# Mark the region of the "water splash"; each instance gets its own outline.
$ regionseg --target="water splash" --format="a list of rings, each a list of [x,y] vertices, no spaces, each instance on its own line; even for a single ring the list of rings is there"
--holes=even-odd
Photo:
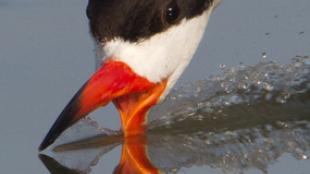
[[[204,118],[213,116],[215,120],[217,115],[226,116],[230,113],[223,113],[223,109],[226,109],[230,106],[240,105],[241,108],[245,108],[256,105],[260,103],[275,104],[285,104],[292,96],[304,93],[310,90],[310,58],[298,56],[291,60],[293,61],[289,64],[285,65],[278,64],[272,61],[263,61],[253,66],[248,66],[240,65],[239,67],[227,68],[225,69],[223,74],[210,77],[209,79],[186,84],[172,92],[163,103],[156,107],[151,114],[149,121],[150,129],[163,125],[169,126],[170,123],[179,122],[188,118],[199,120]]]

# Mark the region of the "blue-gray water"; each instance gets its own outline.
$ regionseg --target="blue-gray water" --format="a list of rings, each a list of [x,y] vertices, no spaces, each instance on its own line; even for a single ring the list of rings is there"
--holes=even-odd
[[[80,0],[53,1],[35,0],[0,0],[0,109],[1,113],[0,132],[0,173],[49,173],[38,157],[37,147],[53,122],[75,92],[94,70],[94,59],[93,44],[88,34],[87,20],[84,13],[87,2]],[[302,101],[309,102],[309,93],[303,91],[301,96],[294,94],[289,107],[278,100],[279,108],[269,108],[269,105],[255,105],[259,110],[249,108],[243,112],[232,112],[233,108],[225,105],[223,111],[227,117],[231,116],[233,120],[223,118],[218,123],[211,120],[205,120],[206,129],[201,130],[201,126],[196,126],[198,130],[185,129],[183,134],[179,126],[185,123],[172,120],[172,127],[166,127],[167,131],[162,132],[154,130],[149,138],[157,143],[150,141],[150,154],[165,154],[161,156],[151,156],[155,164],[169,170],[173,169],[182,173],[219,173],[242,169],[251,174],[266,172],[271,173],[309,173],[309,160],[302,160],[309,156],[309,124],[308,119],[309,105],[301,105]],[[310,55],[310,33],[309,13],[310,2],[306,0],[291,1],[287,0],[266,0],[256,1],[236,0],[234,1],[224,1],[216,10],[211,19],[204,39],[195,58],[181,79],[181,84],[187,81],[196,81],[217,74],[221,77],[227,77],[222,84],[224,88],[230,85],[230,74],[224,74],[230,69],[221,70],[219,64],[238,67],[241,61],[247,69],[264,61],[278,61],[277,65],[285,64],[295,65],[291,59],[298,55],[303,56]],[[92,169],[92,173],[111,173],[118,162],[120,157],[120,145],[113,150],[102,156],[97,164]],[[115,129],[119,127],[117,113],[110,107],[92,114],[102,127]],[[160,159],[170,159],[166,156],[169,147],[180,147],[171,152],[171,163],[161,163]],[[189,148],[181,147],[182,140],[191,143],[187,139],[192,137],[196,145]],[[207,134],[210,141],[203,147],[208,151],[196,151],[200,145],[199,141],[206,141]],[[249,145],[239,137],[258,137]],[[192,127],[198,123],[188,121],[181,127]],[[268,146],[259,141],[266,139],[272,138],[272,142]],[[250,114],[254,119],[238,122],[238,119],[245,118]],[[250,159],[240,157],[237,152],[246,153]],[[228,104],[223,101],[211,101],[211,104]],[[271,119],[267,118],[262,119],[258,113],[265,115],[271,115]],[[189,114],[204,115],[198,112],[188,113],[187,109],[183,116]],[[157,134],[163,135],[164,140],[158,139]],[[282,67],[274,73],[279,76]],[[275,111],[268,114],[262,111],[269,110]],[[190,159],[184,164],[181,160],[186,158]],[[163,146],[156,144],[161,141],[167,148]],[[280,85],[273,88],[283,90]],[[265,51],[267,58],[261,58]],[[292,120],[294,113],[299,116]],[[174,139],[180,135],[179,142]],[[205,84],[208,89],[215,89]],[[281,112],[277,109],[288,109]],[[304,90],[310,86],[302,86]],[[198,135],[201,131],[206,134]],[[229,96],[222,97],[228,100]],[[244,161],[240,164],[235,161]],[[167,109],[163,104],[162,109]],[[159,126],[158,122],[152,123]],[[259,158],[263,156],[269,159]]]

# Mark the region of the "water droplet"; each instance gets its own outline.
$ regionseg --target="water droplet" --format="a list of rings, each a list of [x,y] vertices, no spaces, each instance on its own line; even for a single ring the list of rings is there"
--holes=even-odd
[[[249,88],[248,87],[246,84],[239,84],[239,89],[245,90]]]
[[[267,83],[265,83],[264,82],[263,87],[266,91],[272,91],[274,88],[271,84]]]
[[[300,35],[301,35],[305,33],[304,31],[301,31],[297,34]]]
[[[282,128],[288,128],[288,124],[282,121],[277,121],[276,124]]]
[[[226,65],[225,64],[221,64],[218,66],[222,69],[225,69],[226,67]]]
[[[300,157],[304,160],[308,159],[308,156],[307,155],[303,155]]]
[[[226,102],[225,100],[224,105],[229,106],[231,105],[231,103],[227,101]]]
[[[267,53],[265,52],[262,53],[262,58],[265,59],[267,58]]]
[[[261,85],[262,82],[261,81],[257,81],[256,83],[258,86]]]
[[[225,88],[225,83],[223,82],[220,84],[221,88]]]

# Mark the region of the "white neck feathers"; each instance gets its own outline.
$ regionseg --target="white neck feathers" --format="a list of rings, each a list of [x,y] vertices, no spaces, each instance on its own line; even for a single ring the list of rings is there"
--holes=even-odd
[[[145,40],[140,41],[136,43],[130,43],[118,38],[104,44],[102,48],[104,53],[103,58],[111,58],[115,60],[121,61],[127,64],[132,68],[134,72],[152,82],[159,82],[164,79],[168,79],[168,89],[170,89],[174,84],[186,67],[192,58],[199,44],[202,37],[210,15],[212,8],[201,15],[191,19],[184,19],[177,25],[170,28],[164,32],[155,35]]]

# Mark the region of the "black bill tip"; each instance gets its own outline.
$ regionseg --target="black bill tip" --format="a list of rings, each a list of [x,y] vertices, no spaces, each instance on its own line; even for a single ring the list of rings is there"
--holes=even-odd
[[[80,107],[79,106],[79,98],[81,91],[81,90],[77,92],[77,93],[71,100],[69,103],[62,112],[51,128],[39,147],[39,151],[43,151],[45,149],[50,145],[54,143],[57,138],[69,127],[71,126],[81,118],[78,112]]]

